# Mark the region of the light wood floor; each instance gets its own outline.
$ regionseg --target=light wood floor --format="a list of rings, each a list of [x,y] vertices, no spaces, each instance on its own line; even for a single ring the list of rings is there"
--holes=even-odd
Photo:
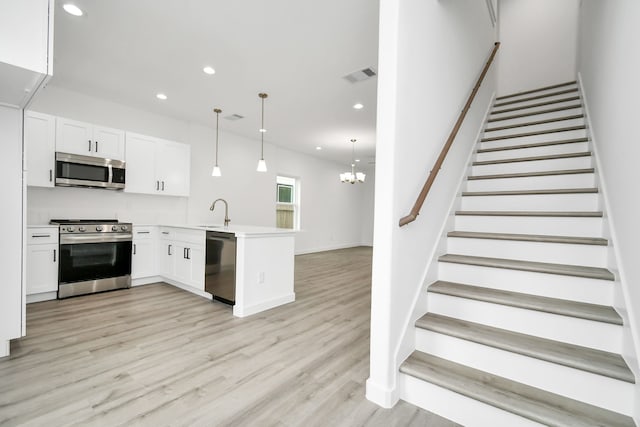
[[[368,378],[371,260],[371,248],[355,248],[296,257],[296,302],[243,319],[234,318],[228,306],[210,301],[165,284],[156,284],[120,291],[28,305],[26,338],[12,342],[10,358],[0,360],[0,425],[41,426],[165,426],[449,426],[454,424],[402,402],[390,410],[384,410],[366,400],[364,382]]]

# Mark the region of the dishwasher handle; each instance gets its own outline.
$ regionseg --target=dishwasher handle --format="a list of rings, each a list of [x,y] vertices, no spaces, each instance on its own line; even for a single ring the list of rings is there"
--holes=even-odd
[[[236,239],[235,234],[231,233],[219,232],[211,231],[207,231],[206,234],[206,239],[209,240],[231,240],[235,241]]]

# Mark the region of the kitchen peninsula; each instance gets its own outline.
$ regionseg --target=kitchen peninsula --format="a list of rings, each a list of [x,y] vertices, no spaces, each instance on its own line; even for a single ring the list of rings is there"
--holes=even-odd
[[[234,316],[245,317],[295,300],[294,283],[294,230],[264,227],[231,225],[227,226],[209,224],[199,225],[133,225],[132,286],[136,286],[163,281],[203,297],[212,298],[205,290],[206,240],[207,230],[236,236],[235,283],[235,303],[233,307]]]

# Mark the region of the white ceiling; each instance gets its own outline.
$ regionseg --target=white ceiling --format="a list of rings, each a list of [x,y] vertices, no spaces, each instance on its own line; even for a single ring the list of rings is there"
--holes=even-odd
[[[265,141],[318,157],[348,163],[351,153],[350,138],[357,138],[356,150],[363,166],[375,156],[375,112],[377,78],[353,84],[342,78],[345,74],[371,66],[377,67],[378,25],[378,0],[78,0],[72,1],[86,12],[83,17],[73,17],[62,10],[63,0],[58,0],[55,21],[54,74],[51,84],[146,110],[213,127],[215,122],[214,106],[223,109],[222,115],[239,114],[246,118],[234,122],[221,119],[221,129],[259,140],[260,114],[259,91],[270,94],[265,103]],[[201,71],[206,64],[215,68],[217,74],[210,76]],[[165,102],[155,98],[159,91],[169,96]],[[351,108],[357,101],[365,105],[361,111]]]

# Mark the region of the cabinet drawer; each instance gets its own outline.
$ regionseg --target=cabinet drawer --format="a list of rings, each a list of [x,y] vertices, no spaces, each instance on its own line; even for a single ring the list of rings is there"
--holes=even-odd
[[[205,230],[196,230],[183,228],[169,227],[160,227],[160,238],[164,240],[170,240],[187,243],[204,245],[205,241]]]
[[[28,228],[27,233],[27,245],[42,244],[58,244],[58,234],[59,232],[58,227],[47,227],[45,228]]]
[[[133,226],[133,240],[137,241],[140,240],[151,240],[155,238],[157,231],[157,227],[149,226]]]

